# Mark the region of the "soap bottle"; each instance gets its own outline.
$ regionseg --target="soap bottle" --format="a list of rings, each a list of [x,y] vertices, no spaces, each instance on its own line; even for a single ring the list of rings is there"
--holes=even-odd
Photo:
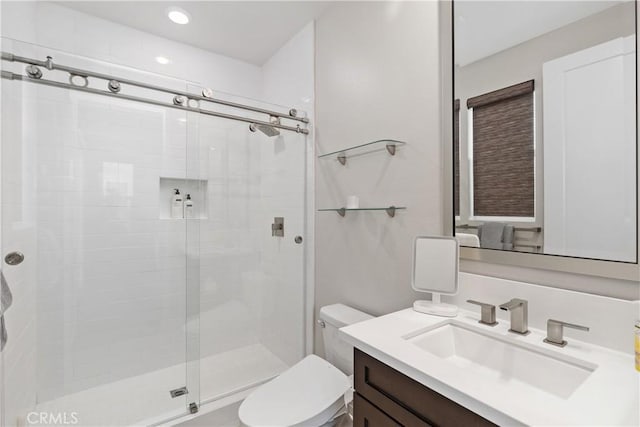
[[[184,217],[187,218],[194,218],[194,211],[193,202],[191,198],[190,194],[186,194],[186,198],[184,202]]]
[[[171,199],[171,218],[176,219],[181,219],[184,217],[183,206],[183,200],[181,195],[179,189],[175,188],[174,193]]]

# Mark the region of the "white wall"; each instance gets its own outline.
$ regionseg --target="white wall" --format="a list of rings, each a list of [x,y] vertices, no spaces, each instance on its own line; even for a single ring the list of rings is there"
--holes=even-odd
[[[213,89],[216,95],[221,96],[221,92],[257,99],[262,93],[262,71],[258,66],[150,34],[58,5],[52,2],[38,1],[8,1],[1,4],[2,26],[2,36],[108,62],[200,83]],[[164,56],[172,61],[164,66],[155,61],[155,56]]]
[[[317,159],[316,164],[316,208],[344,207],[347,195],[359,195],[361,206],[407,206],[407,211],[399,211],[392,219],[383,212],[348,213],[343,219],[334,212],[317,212],[316,217],[316,314],[323,305],[341,302],[375,315],[386,313],[408,306],[420,296],[410,289],[412,241],[416,235],[442,234],[441,162],[438,43],[438,4],[434,2],[355,2],[333,4],[316,22],[316,134],[318,155],[382,138],[393,138],[408,142],[392,158],[383,151],[349,159],[344,167],[334,159]],[[316,328],[316,352],[322,353],[321,329]]]
[[[295,107],[306,114],[313,119],[314,95],[314,24],[312,21],[296,34],[271,57],[262,67],[263,78],[261,99],[268,100],[272,103],[287,107]]]

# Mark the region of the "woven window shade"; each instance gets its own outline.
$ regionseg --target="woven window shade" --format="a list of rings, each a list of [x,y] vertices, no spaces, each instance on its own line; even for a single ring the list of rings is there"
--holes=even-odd
[[[453,135],[453,153],[454,175],[454,192],[453,196],[454,208],[454,216],[460,216],[460,146],[459,142],[460,126],[460,100],[456,99],[454,102]]]
[[[473,108],[473,215],[479,216],[534,217],[535,211],[534,188],[535,182],[534,159],[534,114],[533,99],[534,81],[526,82],[468,99],[467,104],[468,108]]]

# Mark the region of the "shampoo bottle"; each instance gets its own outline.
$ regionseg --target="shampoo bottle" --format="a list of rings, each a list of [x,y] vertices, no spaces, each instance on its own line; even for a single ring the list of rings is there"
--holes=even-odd
[[[190,194],[187,194],[184,203],[184,217],[187,218],[194,218],[194,211],[193,202],[191,198]]]
[[[183,209],[183,200],[181,195],[179,189],[176,188],[173,195],[171,199],[171,218],[176,219],[182,219],[184,214]]]

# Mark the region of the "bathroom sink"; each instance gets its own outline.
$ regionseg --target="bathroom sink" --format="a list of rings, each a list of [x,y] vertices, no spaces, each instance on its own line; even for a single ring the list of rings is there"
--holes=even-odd
[[[468,375],[485,383],[489,387],[493,384],[530,387],[547,392],[561,398],[566,399],[593,373],[597,366],[588,362],[565,356],[531,345],[518,342],[512,337],[505,337],[454,321],[449,321],[413,333],[402,337],[419,348],[453,365],[463,375]]]

